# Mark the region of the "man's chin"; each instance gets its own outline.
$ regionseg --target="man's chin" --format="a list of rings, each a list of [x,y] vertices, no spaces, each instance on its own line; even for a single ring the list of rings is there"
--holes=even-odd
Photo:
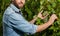
[[[19,8],[23,8],[23,6],[19,6]]]
[[[20,6],[20,8],[23,8],[23,6]]]

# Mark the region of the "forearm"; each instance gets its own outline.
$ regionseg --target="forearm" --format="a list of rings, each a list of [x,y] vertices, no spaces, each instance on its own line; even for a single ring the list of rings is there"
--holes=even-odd
[[[37,17],[35,18],[34,19],[29,22],[33,24],[34,24],[37,19]]]
[[[48,28],[52,23],[48,22],[42,25],[38,25],[37,32],[40,32]]]
[[[54,13],[50,18],[48,22],[42,25],[38,25],[37,30],[37,32],[40,32],[44,30],[49,27],[49,26],[53,24],[53,23],[57,18],[57,17]]]

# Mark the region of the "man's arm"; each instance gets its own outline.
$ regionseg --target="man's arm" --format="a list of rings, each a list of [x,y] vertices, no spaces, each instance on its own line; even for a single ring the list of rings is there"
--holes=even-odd
[[[46,22],[48,23],[41,24],[43,25],[38,25],[37,31],[35,32],[40,32],[48,28],[52,23]]]
[[[37,17],[42,18],[40,19],[45,19],[48,15],[48,14],[47,12],[45,16],[42,15],[43,11],[42,9],[42,11],[38,13]]]
[[[48,15],[48,14],[45,16],[42,15],[43,10],[40,12],[39,12],[37,16],[36,15],[34,19],[29,22],[33,24],[34,22],[35,24],[35,22],[38,17],[42,19],[45,19]]]
[[[48,22],[42,25],[38,25],[37,30],[36,32],[40,32],[44,30],[50,26],[51,25],[52,25],[55,20],[56,18],[57,20],[57,17],[54,13],[50,18]]]
[[[30,21],[29,22],[33,24],[34,24],[38,17],[35,17],[35,18]]]

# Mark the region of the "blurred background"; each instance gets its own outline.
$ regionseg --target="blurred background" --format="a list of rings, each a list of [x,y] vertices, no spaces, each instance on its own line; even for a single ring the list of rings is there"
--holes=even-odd
[[[56,14],[58,16],[58,20],[54,22],[52,26],[49,27],[45,30],[41,32],[31,35],[24,34],[26,35],[24,36],[60,36],[60,0],[26,0],[26,4],[25,5],[22,9],[23,16],[24,16],[27,21],[29,21],[33,19],[34,17],[35,16],[41,11],[43,10],[43,13],[42,13],[44,17],[47,13],[50,15],[46,16],[48,17],[43,20],[39,18],[37,19],[35,23],[36,25],[40,25],[48,21],[51,15],[52,14]],[[2,26],[2,22],[3,14],[5,10],[10,4],[10,0],[0,0],[0,36],[4,36],[2,35],[3,31]]]

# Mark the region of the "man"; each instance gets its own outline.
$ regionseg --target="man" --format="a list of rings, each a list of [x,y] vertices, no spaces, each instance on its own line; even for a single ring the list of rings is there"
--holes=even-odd
[[[50,26],[51,24],[52,26],[52,24],[57,18],[58,17],[54,14],[52,14],[52,15],[49,20],[49,21],[45,23],[42,25],[36,25],[32,24],[36,21],[37,18],[35,18],[31,21],[29,22],[25,20],[21,13],[21,10],[18,9],[21,8],[24,6],[25,2],[25,0],[11,0],[12,2],[9,7],[5,10],[3,17],[3,36],[24,36],[24,32],[25,33],[29,35],[30,34],[35,34],[36,32],[40,32],[44,30]],[[36,16],[42,19],[46,18],[48,16],[44,16],[44,18],[41,13],[43,12],[41,12]],[[20,14],[19,12],[20,10]]]

